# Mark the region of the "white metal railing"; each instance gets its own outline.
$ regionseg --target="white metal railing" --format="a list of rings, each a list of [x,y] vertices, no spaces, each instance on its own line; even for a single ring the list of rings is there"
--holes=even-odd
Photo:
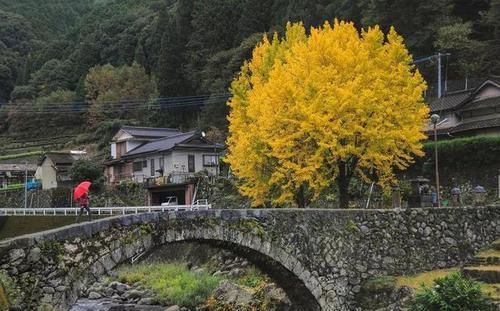
[[[207,199],[198,199],[200,200],[196,200],[191,206],[191,210],[195,210],[206,209],[208,209],[204,207],[210,206],[211,209],[211,204],[209,204]]]
[[[179,205],[153,206],[123,207],[90,207],[91,213],[95,215],[119,215],[158,212],[175,211],[207,210],[211,208],[211,204],[205,204]],[[57,216],[78,215],[81,209],[77,207],[69,208],[71,207],[63,207],[61,208],[0,208],[0,215],[9,216],[51,216],[49,215]]]

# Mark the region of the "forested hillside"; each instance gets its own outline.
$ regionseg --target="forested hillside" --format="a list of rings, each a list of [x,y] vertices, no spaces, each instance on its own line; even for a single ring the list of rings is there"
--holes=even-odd
[[[451,53],[446,70],[449,79],[462,79],[466,77],[483,77],[500,71],[500,0],[268,0],[0,0],[0,102],[4,106],[0,110],[0,132],[14,136],[24,133],[33,136],[40,135],[39,126],[52,127],[54,133],[61,133],[61,129],[77,133],[85,128],[97,129],[102,122],[111,122],[115,119],[124,119],[134,123],[153,126],[215,127],[225,131],[227,108],[224,103],[229,84],[264,32],[282,32],[287,21],[303,21],[307,26],[316,25],[335,18],[353,20],[359,28],[379,24],[386,30],[392,25],[405,37],[407,44],[415,58],[430,56],[438,51]],[[418,66],[430,84],[434,81],[435,64],[427,63]],[[118,110],[135,111],[139,113],[97,115],[91,111],[105,111],[107,106],[111,113]],[[92,68],[96,69],[91,80],[87,75]],[[208,103],[199,115],[200,107],[208,98]],[[115,106],[125,101],[129,101],[128,106]],[[105,70],[93,68],[110,64]],[[153,100],[158,97],[167,99],[163,101]],[[106,85],[103,81],[115,81]]]

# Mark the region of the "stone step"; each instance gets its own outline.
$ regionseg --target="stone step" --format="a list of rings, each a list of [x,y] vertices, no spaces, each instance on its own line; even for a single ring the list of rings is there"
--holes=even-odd
[[[489,256],[487,257],[476,257],[466,266],[471,266],[490,265],[499,265],[500,263],[500,257],[494,256]]]
[[[500,266],[494,265],[487,265],[483,266],[465,267],[462,271],[465,275],[482,282],[490,284],[500,283]]]
[[[492,249],[500,251],[500,240],[496,240],[496,241],[492,243],[491,247]]]

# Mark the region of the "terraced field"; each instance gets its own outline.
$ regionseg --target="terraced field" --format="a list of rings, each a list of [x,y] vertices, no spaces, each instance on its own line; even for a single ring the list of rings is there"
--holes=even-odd
[[[500,239],[493,243],[490,247],[479,252],[475,257],[474,261],[468,266],[463,269],[463,273],[481,282],[482,282],[482,287],[484,291],[491,295],[491,297],[500,303]]]
[[[0,144],[2,147],[0,150],[0,156],[19,154],[31,153],[43,150],[47,150],[60,149],[72,139],[75,135],[60,135],[62,136],[51,137],[39,139],[21,139],[17,137],[0,136]]]

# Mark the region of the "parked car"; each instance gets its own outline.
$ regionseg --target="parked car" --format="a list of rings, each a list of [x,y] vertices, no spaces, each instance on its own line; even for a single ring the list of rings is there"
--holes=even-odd
[[[177,211],[180,210],[185,210],[185,208],[179,207],[177,197],[173,196],[169,196],[171,197],[166,197],[166,201],[162,203],[161,202],[161,206],[165,206],[170,207],[170,206],[172,207],[167,209],[169,209]]]

